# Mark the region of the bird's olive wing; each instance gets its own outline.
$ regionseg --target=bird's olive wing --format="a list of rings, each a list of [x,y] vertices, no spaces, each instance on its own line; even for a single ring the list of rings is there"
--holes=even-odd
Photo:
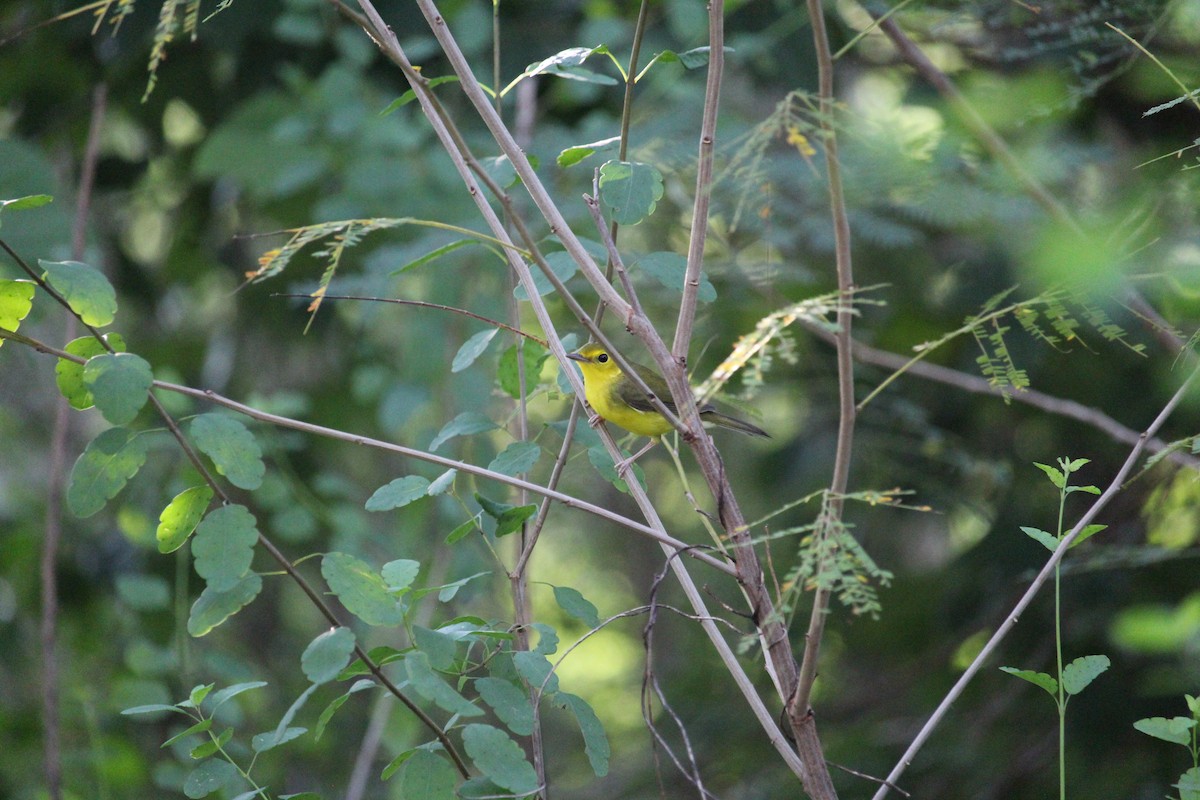
[[[622,378],[618,383],[616,391],[620,400],[638,412],[652,412],[656,410],[645,392],[638,388],[632,381]],[[670,396],[670,392],[665,380],[648,367],[637,364],[631,364],[636,370],[647,386],[672,413],[677,413],[676,407]]]

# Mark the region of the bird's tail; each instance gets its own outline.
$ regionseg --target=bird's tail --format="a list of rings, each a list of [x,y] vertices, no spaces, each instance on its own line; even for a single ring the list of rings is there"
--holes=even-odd
[[[736,430],[754,436],[770,438],[770,434],[758,427],[746,421],[709,409],[702,413],[702,418],[716,425]]]

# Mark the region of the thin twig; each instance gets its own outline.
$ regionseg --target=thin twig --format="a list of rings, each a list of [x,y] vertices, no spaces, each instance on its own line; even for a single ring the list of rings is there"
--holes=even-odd
[[[873,800],[882,800],[910,764],[953,704],[1003,640],[1016,625],[1021,616],[1053,573],[1056,566],[1084,528],[1089,525],[1121,489],[1126,478],[1139,458],[1148,440],[1152,438],[1183,399],[1200,372],[1198,367],[1188,377],[1142,434],[1110,484],[1058,545],[1025,592],[972,662],[947,693],[888,775],[885,782],[874,795]]]

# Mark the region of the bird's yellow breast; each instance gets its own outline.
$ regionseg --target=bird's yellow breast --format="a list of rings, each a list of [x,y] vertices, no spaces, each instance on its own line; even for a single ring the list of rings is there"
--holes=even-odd
[[[614,360],[606,360],[603,364],[596,361],[580,361],[580,368],[584,378],[585,396],[589,404],[600,417],[640,436],[656,437],[668,432],[673,428],[662,415],[654,411],[643,411],[633,408],[620,395],[620,382],[626,379]],[[585,347],[581,352],[588,357],[592,355]]]

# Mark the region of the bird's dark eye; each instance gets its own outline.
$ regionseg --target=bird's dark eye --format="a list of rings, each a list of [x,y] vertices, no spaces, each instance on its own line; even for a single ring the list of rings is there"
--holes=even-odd
[[[598,363],[606,363],[610,360],[608,354],[604,353],[600,353],[596,359]]]

